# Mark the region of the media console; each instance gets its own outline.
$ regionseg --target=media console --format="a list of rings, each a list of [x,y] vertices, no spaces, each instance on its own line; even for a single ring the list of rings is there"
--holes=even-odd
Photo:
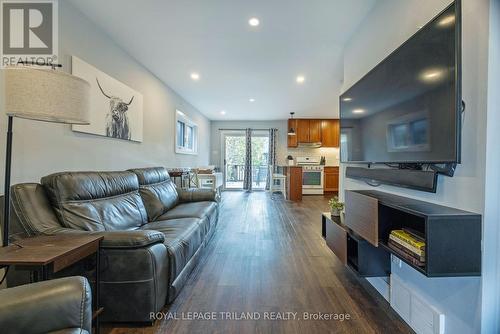
[[[328,214],[323,214],[322,221],[322,234],[327,244],[339,258],[362,276],[375,276],[388,268],[390,274],[390,254],[394,255],[425,276],[432,277],[481,276],[481,215],[461,210],[376,191],[346,191],[346,207],[345,218],[342,220],[330,218]],[[408,228],[418,232],[425,238],[425,266],[419,266],[414,264],[388,245],[389,234],[392,230]],[[354,257],[358,263],[370,263],[370,268],[357,268],[348,262]],[[353,239],[364,247],[360,252],[358,247],[349,246]],[[371,268],[376,268],[371,272]]]

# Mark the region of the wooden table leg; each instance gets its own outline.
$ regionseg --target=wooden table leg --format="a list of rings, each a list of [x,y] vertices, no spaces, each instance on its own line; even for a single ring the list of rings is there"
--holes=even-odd
[[[95,302],[96,306],[96,312],[99,312],[96,316],[95,322],[95,326],[96,328],[94,333],[99,334],[100,330],[100,277],[100,244],[99,247],[97,251],[96,252],[96,271],[95,275],[96,283],[96,298]]]

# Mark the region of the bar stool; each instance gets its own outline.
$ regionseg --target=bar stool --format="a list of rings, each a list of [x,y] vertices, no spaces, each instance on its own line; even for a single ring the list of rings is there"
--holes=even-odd
[[[274,170],[274,165],[269,165],[269,172],[270,178],[269,187],[269,191],[271,195],[271,197],[274,192],[282,192],[283,196],[286,201],[286,175],[282,174],[275,173]]]

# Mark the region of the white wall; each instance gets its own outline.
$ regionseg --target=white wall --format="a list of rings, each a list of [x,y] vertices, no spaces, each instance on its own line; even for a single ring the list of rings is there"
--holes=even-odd
[[[18,119],[14,119],[14,135],[12,183],[38,181],[40,177],[57,171],[74,170],[122,170],[138,166],[196,166],[209,164],[209,120],[126,53],[68,2],[59,1],[59,55],[64,71],[70,72],[70,55],[75,55],[143,94],[144,98],[144,142],[136,143],[73,132],[69,125],[47,123]],[[174,154],[174,114],[177,107],[199,124],[199,155],[186,155]],[[0,186],[3,194],[4,157],[6,125],[6,117],[2,111],[0,117]],[[5,99],[0,94],[0,102]]]
[[[482,289],[482,333],[500,333],[500,259],[499,255],[500,241],[500,167],[500,151],[498,145],[500,141],[500,132],[498,128],[500,121],[500,6],[500,0],[491,0],[490,15],[489,46],[488,104],[487,121],[486,171],[485,180],[486,178],[485,190],[484,231]]]
[[[278,164],[285,164],[287,154],[286,150],[287,144],[287,121],[283,120],[279,120],[275,121],[212,121],[210,134],[211,138],[210,164],[220,167],[221,163],[221,138],[219,129],[243,129],[247,128],[258,129],[265,129],[276,128],[278,129],[277,138],[277,160]]]
[[[376,189],[459,208],[483,214],[485,199],[486,126],[488,63],[487,64],[489,0],[463,0],[463,99],[467,105],[466,117],[463,131],[462,162],[453,178],[440,177],[436,194],[426,193],[387,186],[382,186]],[[380,0],[350,41],[346,47],[344,58],[344,79],[343,92],[347,89],[412,35],[418,27],[425,24],[449,4],[451,0]],[[397,275],[416,292],[446,314],[446,333],[478,333],[481,327],[481,278],[450,278],[428,279],[403,264],[403,269],[392,264],[392,272]],[[341,194],[346,189],[358,189],[369,188],[366,184],[341,177]],[[341,171],[345,174],[345,164]]]

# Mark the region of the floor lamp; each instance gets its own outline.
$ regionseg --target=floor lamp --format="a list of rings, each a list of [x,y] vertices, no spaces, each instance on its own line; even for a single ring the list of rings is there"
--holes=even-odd
[[[3,246],[7,246],[9,242],[10,208],[10,186],[13,128],[13,119],[16,117],[40,121],[70,124],[89,124],[90,84],[86,81],[77,77],[54,69],[50,70],[41,69],[36,67],[13,67],[2,70],[5,78],[5,108],[8,119],[5,170]]]

